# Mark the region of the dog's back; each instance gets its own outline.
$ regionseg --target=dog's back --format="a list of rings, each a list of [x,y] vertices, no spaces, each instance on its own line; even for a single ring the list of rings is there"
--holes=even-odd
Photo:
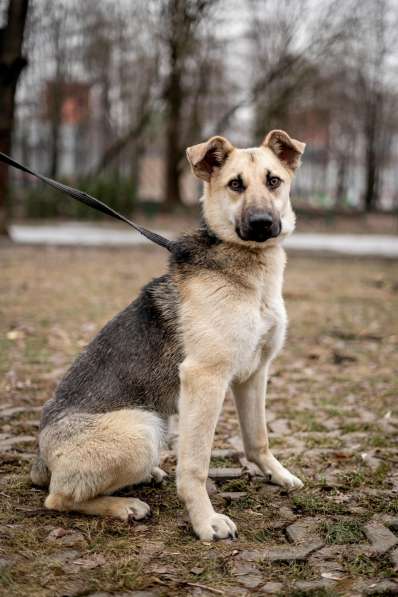
[[[77,359],[58,386],[55,397],[44,406],[41,424],[42,429],[50,423],[58,420],[68,413],[80,412],[85,413],[103,413],[124,408],[143,408],[156,411],[164,417],[175,412],[178,392],[178,365],[182,358],[181,348],[177,331],[177,315],[178,293],[168,274],[154,280],[144,287],[137,299],[108,323],[91,342],[87,348]]]

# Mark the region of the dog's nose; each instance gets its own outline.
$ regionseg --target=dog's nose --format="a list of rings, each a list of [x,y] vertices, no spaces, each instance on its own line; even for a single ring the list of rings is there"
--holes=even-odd
[[[253,240],[260,241],[267,239],[269,237],[269,233],[273,223],[273,215],[269,212],[253,212],[248,219],[248,234],[249,238]]]
[[[269,212],[259,212],[251,214],[248,221],[249,227],[251,229],[254,231],[259,229],[261,230],[270,228],[273,222],[273,215]]]

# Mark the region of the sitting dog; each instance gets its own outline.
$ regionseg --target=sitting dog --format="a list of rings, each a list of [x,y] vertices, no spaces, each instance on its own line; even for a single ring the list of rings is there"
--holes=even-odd
[[[149,513],[149,505],[136,498],[111,496],[117,490],[165,474],[158,468],[160,451],[165,435],[168,416],[179,411],[177,490],[187,509],[196,535],[204,541],[237,537],[236,526],[230,518],[214,510],[205,488],[215,428],[227,390],[231,388],[235,398],[246,456],[273,482],[290,490],[302,487],[302,482],[279,463],[270,450],[267,436],[265,406],[267,380],[270,363],[283,346],[287,320],[282,294],[285,254],[280,242],[295,229],[295,218],[289,198],[291,183],[305,146],[281,130],[272,130],[259,148],[237,149],[225,138],[218,136],[187,149],[187,157],[194,175],[204,181],[203,222],[199,229],[173,243],[168,273],[150,282],[132,303],[105,326],[77,359],[58,386],[55,396],[45,404],[42,415],[38,457],[30,475],[35,484],[50,487],[44,504],[49,509],[115,517],[122,520],[141,519]]]

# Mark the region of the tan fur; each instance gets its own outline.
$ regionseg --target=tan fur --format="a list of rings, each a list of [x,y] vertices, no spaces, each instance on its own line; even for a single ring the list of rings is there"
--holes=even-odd
[[[118,518],[128,519],[127,511],[129,504],[114,498],[92,499],[99,495],[110,494],[124,486],[136,484],[150,479],[153,469],[159,477],[159,452],[163,433],[156,415],[136,409],[124,409],[88,417],[87,424],[80,434],[64,441],[58,441],[54,450],[54,437],[59,437],[59,430],[55,424],[44,429],[40,438],[40,451],[51,472],[49,495],[45,503],[46,507],[53,509],[107,515],[115,514]],[[66,427],[75,423],[73,419],[81,415],[71,415],[60,421],[59,426]],[[130,514],[134,516],[134,501],[130,501]],[[142,512],[143,507],[138,506],[138,518]]]

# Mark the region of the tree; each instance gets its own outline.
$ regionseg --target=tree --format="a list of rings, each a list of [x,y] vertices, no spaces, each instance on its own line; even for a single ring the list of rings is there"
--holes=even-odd
[[[192,75],[195,71],[203,82],[203,71],[199,68],[203,61],[204,33],[205,25],[217,3],[210,0],[163,0],[160,23],[162,30],[161,35],[165,49],[167,74],[164,82],[163,97],[165,103],[166,133],[166,148],[165,152],[166,166],[166,205],[173,206],[181,202],[181,194],[180,183],[185,144],[185,140],[183,132],[184,122],[192,122],[191,117],[195,116],[196,126],[198,122],[198,114],[197,110],[187,114],[187,107],[192,104],[192,94],[196,91],[196,87],[192,80]],[[206,75],[210,78],[210,67]]]
[[[89,174],[96,177],[108,167],[112,167],[122,153],[132,147],[131,170],[133,178],[137,176],[136,169],[138,147],[156,112],[159,102],[159,58],[160,52],[159,43],[156,38],[152,12],[147,5],[138,3],[118,6],[111,10],[106,6],[86,4],[85,8],[88,17],[83,52],[83,64],[91,76],[91,83],[100,87],[99,118],[96,123],[102,134],[101,152],[96,164],[91,168]],[[120,120],[114,117],[115,113],[121,116]]]
[[[395,99],[391,101],[397,88],[397,80],[391,60],[398,48],[398,18],[396,12],[396,6],[389,0],[368,0],[358,2],[356,16],[358,33],[352,43],[350,56],[354,63],[357,74],[357,85],[361,100],[359,105],[362,116],[362,127],[365,144],[365,154],[364,158],[365,172],[363,204],[366,212],[374,211],[378,206],[381,190],[381,182],[383,166],[385,161],[396,110]]]
[[[298,0],[294,2],[287,0],[251,0],[250,5],[252,10],[251,29],[251,37],[253,55],[252,100],[255,106],[255,114],[254,131],[256,138],[260,138],[266,128],[280,127],[286,114],[307,94],[309,87],[320,83],[326,60],[336,57],[336,49],[347,33],[345,14],[352,0],[348,1],[342,12],[340,0],[329,0],[316,6],[310,0]]]
[[[11,150],[12,136],[14,125],[15,97],[18,80],[22,71],[27,64],[27,60],[23,55],[22,50],[28,5],[28,0],[9,0],[6,25],[0,31],[0,113],[1,117],[0,124],[0,151],[9,154]],[[9,184],[8,177],[8,169],[4,164],[0,164],[0,234],[7,235],[7,212],[6,203],[8,199]]]

